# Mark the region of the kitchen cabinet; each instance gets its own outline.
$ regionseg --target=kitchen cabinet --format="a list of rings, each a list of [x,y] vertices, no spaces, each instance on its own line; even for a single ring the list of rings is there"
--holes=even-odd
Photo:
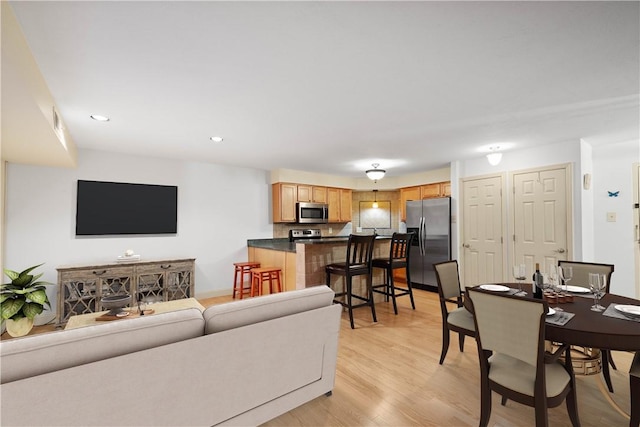
[[[305,185],[297,185],[297,201],[300,202],[327,203],[327,189],[328,188],[324,187]]]
[[[426,184],[419,186],[415,186],[403,188],[400,189],[401,207],[401,221],[406,221],[406,202],[425,199],[451,196],[451,186],[449,181],[444,182],[441,182]]]
[[[296,206],[298,189],[298,185],[287,183],[276,183],[272,185],[272,195],[273,207],[272,205],[273,219],[273,223],[291,223],[296,222]]]
[[[435,198],[442,197],[450,196],[451,193],[450,188],[451,190],[450,182],[449,181],[445,182],[441,182],[428,184],[421,186],[421,199]]]
[[[179,259],[177,260],[145,261],[130,263],[119,263],[65,267],[58,268],[58,300],[57,321],[58,325],[66,323],[71,316],[76,315],[104,311],[100,301],[104,296],[125,293],[132,295],[132,305],[139,298],[152,297],[165,301],[194,297],[195,259]]]
[[[350,222],[352,219],[352,190],[348,189],[332,188],[327,188],[327,197],[329,206],[328,219],[329,223],[333,223]]]
[[[413,187],[400,188],[401,210],[401,221],[406,221],[406,202],[409,201],[421,200],[421,186],[415,186]]]

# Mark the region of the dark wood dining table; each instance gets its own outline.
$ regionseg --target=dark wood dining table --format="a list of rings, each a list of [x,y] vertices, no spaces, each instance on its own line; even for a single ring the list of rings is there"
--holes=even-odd
[[[631,404],[630,427],[640,427],[640,376],[636,376],[640,370],[640,322],[612,317],[603,315],[603,312],[592,311],[591,307],[594,303],[593,297],[574,294],[573,302],[560,304],[556,303],[550,303],[550,307],[560,307],[566,312],[576,314],[571,320],[562,326],[546,323],[545,330],[545,339],[552,341],[567,344],[593,348],[635,352],[635,356],[630,371],[630,396]],[[608,307],[611,303],[640,306],[640,300],[613,294],[606,294],[601,300],[601,305]],[[527,292],[527,296],[531,297],[531,284],[523,284],[522,289]],[[519,288],[517,283],[500,283],[513,289]]]

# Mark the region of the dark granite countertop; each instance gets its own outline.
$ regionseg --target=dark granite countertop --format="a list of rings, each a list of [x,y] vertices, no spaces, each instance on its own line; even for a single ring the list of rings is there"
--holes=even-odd
[[[289,242],[288,238],[257,239],[251,239],[247,240],[247,246],[251,247],[296,253],[296,243],[305,244],[325,244],[347,242],[349,236],[332,236],[330,237],[323,237],[319,239],[302,239],[295,242]],[[376,238],[378,240],[390,239],[392,236],[385,236],[381,235]]]

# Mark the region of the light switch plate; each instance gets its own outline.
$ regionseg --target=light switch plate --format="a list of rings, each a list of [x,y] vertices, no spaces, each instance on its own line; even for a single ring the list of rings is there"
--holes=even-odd
[[[607,212],[607,222],[616,222],[616,212]]]

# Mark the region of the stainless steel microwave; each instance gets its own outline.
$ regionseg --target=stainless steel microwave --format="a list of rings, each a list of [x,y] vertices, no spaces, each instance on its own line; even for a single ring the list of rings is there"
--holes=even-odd
[[[320,203],[314,203],[298,202],[296,206],[297,206],[297,223],[302,224],[315,224],[328,223],[328,204]]]

